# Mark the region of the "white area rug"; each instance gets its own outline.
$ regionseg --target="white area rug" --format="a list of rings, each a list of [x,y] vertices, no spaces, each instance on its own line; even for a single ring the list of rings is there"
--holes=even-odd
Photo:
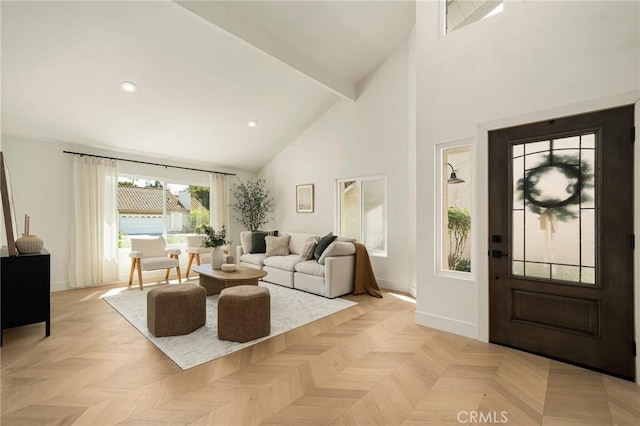
[[[217,336],[217,307],[218,295],[207,297],[207,318],[204,326],[188,335],[155,338],[147,329],[146,303],[148,290],[128,289],[114,295],[106,295],[102,298],[108,303],[180,367],[185,370],[283,333],[357,304],[340,298],[330,299],[276,285],[261,282],[260,285],[269,289],[271,296],[271,335],[245,343],[239,343],[221,340]]]

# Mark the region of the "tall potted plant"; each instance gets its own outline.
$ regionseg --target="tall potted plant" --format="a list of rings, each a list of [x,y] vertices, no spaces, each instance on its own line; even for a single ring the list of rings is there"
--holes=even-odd
[[[222,248],[225,245],[231,244],[232,241],[226,240],[226,226],[223,224],[220,231],[215,231],[211,226],[203,224],[196,228],[196,232],[206,235],[205,236],[202,241],[202,247],[212,248],[211,259],[212,269],[220,270],[223,263],[224,254]]]
[[[260,179],[255,180],[249,180],[244,183],[240,181],[236,184],[232,194],[236,201],[231,205],[237,220],[249,230],[254,231],[258,229],[269,221],[270,215],[273,211],[274,206],[274,202],[269,192],[265,187],[266,180]]]

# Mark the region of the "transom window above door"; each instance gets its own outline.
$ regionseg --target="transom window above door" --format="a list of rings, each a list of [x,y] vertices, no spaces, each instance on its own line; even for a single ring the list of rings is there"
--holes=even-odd
[[[444,34],[445,34],[486,18],[493,16],[503,11],[504,5],[502,0],[445,0],[444,6],[445,12],[445,25]]]

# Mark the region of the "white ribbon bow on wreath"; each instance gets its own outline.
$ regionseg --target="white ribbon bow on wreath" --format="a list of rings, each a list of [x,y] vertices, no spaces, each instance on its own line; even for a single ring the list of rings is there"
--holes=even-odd
[[[547,209],[539,216],[540,229],[545,231],[545,239],[544,256],[544,260],[548,262],[549,261],[551,240],[553,239],[553,234],[557,232],[558,221],[557,218],[551,209]]]

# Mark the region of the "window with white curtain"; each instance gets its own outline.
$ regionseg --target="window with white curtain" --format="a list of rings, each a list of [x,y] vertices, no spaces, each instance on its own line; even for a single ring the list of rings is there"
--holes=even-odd
[[[380,176],[372,177],[341,179],[337,181],[338,204],[338,231],[341,236],[353,238],[365,245],[371,255],[386,256],[387,250],[387,225],[386,176]]]

